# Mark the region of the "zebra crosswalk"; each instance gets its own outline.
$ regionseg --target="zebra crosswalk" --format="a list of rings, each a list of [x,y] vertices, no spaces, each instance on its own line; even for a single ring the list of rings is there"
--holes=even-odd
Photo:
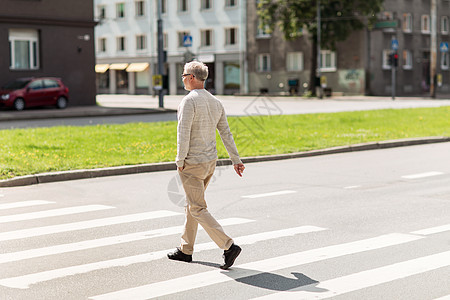
[[[154,264],[163,265],[170,272],[170,267],[180,265],[167,260],[166,255],[172,248],[163,247],[164,243],[155,243],[155,249],[145,253],[136,254],[133,250],[136,242],[165,241],[177,242],[183,226],[159,226],[170,222],[158,222],[175,218],[181,221],[182,213],[178,211],[158,210],[138,213],[122,214],[114,206],[98,204],[61,207],[62,203],[55,201],[34,200],[9,203],[2,197],[0,223],[20,223],[24,229],[0,232],[0,299],[25,299],[32,295],[37,299],[61,299],[61,295],[53,293],[53,285],[61,287],[61,283],[70,277],[70,285],[79,287],[81,283],[88,281],[94,284],[99,281],[98,272],[112,270],[120,273],[122,269],[142,264],[150,267]],[[191,274],[176,274],[166,279],[134,282],[141,275],[128,272],[123,273],[125,285],[117,286],[113,285],[97,288],[94,293],[87,290],[71,291],[71,299],[174,299],[185,293],[199,292],[202,299],[220,298],[220,289],[243,288],[241,283],[263,274],[272,274],[297,267],[311,266],[328,261],[337,261],[361,254],[371,255],[397,247],[414,248],[416,244],[438,234],[450,232],[450,224],[438,224],[434,227],[420,229],[414,228],[405,233],[393,232],[357,239],[325,243],[315,248],[279,254],[275,251],[268,251],[264,257],[241,257],[230,270],[224,271],[211,265],[196,270]],[[416,257],[409,257],[385,264],[361,269],[349,274],[337,272],[334,277],[280,289],[249,288],[243,299],[326,299],[342,295],[350,295],[354,292],[421,274],[442,270],[450,271],[450,251],[439,251]],[[241,217],[232,217],[218,220],[221,225],[227,228],[253,228],[253,233],[242,235],[233,235],[234,241],[246,251],[277,241],[294,241],[331,233],[334,229],[308,224],[254,232],[254,228],[259,228],[260,220]],[[215,243],[198,241],[195,248],[195,255],[218,249]],[[102,211],[102,217],[95,219],[89,213],[84,221],[70,222],[71,215]],[[101,256],[101,252],[109,247],[120,247],[121,251],[116,257]],[[45,225],[47,218],[66,216],[65,222],[59,224]],[[136,226],[137,222],[155,223],[155,229],[142,230],[143,226]],[[450,299],[450,282],[445,294],[441,294],[432,299]],[[83,231],[96,229],[97,236],[83,238]],[[125,229],[113,235],[109,228],[118,225]],[[27,228],[27,224],[37,220],[44,226]],[[46,244],[47,238],[59,236],[57,242]],[[49,260],[55,262],[47,267],[41,262]],[[90,256],[95,252],[100,254]],[[210,295],[212,289],[216,292]]]

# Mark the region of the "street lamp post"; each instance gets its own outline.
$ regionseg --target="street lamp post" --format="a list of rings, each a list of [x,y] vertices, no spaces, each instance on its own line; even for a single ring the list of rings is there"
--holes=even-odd
[[[157,22],[157,32],[158,38],[157,42],[158,54],[158,74],[162,76],[163,74],[164,61],[163,60],[164,53],[163,46],[163,27],[161,15],[162,13],[162,0],[158,0],[157,3],[158,7],[157,8],[158,17]],[[162,87],[159,91],[159,107],[162,108],[164,107],[164,100],[163,87]],[[161,84],[163,86],[163,81]]]
[[[321,83],[321,79],[320,81],[321,75],[321,25],[321,15],[320,4],[320,0],[317,0],[317,71],[316,69],[317,78],[319,78],[319,80],[317,80],[319,85],[317,90],[319,94],[319,98],[322,99],[323,97]]]

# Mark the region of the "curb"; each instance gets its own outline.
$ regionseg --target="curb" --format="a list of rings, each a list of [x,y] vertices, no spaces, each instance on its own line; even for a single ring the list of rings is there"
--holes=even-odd
[[[83,179],[87,179],[101,177],[136,174],[143,173],[163,171],[176,170],[176,166],[175,162],[164,162],[158,163],[134,165],[93,169],[76,170],[46,173],[16,177],[11,179],[0,180],[0,187],[13,187],[24,186],[42,183],[47,183]],[[418,138],[365,143],[346,146],[342,146],[296,153],[273,155],[249,157],[242,158],[243,163],[250,163],[290,159],[323,155],[380,149],[436,143],[450,142],[450,137],[427,137],[425,138]],[[222,166],[231,165],[230,159],[219,159],[216,166]]]

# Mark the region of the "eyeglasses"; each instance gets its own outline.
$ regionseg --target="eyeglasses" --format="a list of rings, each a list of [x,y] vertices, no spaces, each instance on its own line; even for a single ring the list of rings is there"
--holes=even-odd
[[[182,79],[187,76],[192,75],[194,77],[196,77],[192,74],[183,74],[181,75]]]

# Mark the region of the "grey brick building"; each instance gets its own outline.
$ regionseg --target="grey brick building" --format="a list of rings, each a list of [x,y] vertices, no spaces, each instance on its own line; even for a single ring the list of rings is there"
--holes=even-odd
[[[60,77],[70,90],[70,96],[69,105],[75,106],[80,105],[95,105],[96,88],[95,83],[95,72],[94,29],[95,23],[93,17],[93,0],[0,0],[0,86],[11,80],[22,77],[34,77],[49,76]]]
[[[428,95],[430,87],[431,11],[430,1],[418,0],[385,0],[384,10],[379,16],[379,23],[371,30],[365,29],[353,33],[346,41],[338,43],[336,51],[322,49],[321,54],[322,61],[321,72],[326,82],[326,86],[332,89],[333,93],[348,94],[391,95],[391,67],[389,60],[392,39],[397,39],[399,60],[397,70],[396,95]],[[272,94],[287,94],[291,91],[297,94],[302,94],[306,91],[309,78],[311,59],[311,43],[308,33],[294,41],[285,41],[281,32],[276,29],[270,36],[258,27],[257,7],[256,0],[248,0],[247,5],[247,49],[249,88],[249,93],[257,93],[267,91]],[[437,93],[442,94],[450,93],[449,55],[445,50],[449,37],[450,0],[437,0],[436,30],[437,34],[437,63],[436,67]]]

